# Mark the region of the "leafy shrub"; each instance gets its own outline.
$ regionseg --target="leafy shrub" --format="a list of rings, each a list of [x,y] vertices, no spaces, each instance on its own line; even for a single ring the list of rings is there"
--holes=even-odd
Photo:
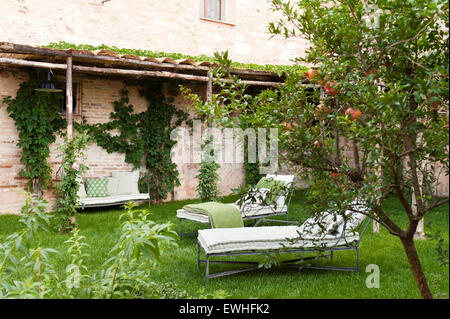
[[[219,179],[219,175],[217,171],[221,166],[215,161],[214,156],[214,149],[211,147],[210,152],[207,156],[203,156],[200,166],[199,173],[196,177],[198,179],[199,183],[196,190],[197,190],[199,196],[203,202],[216,201],[220,194],[217,186],[217,182]],[[202,146],[203,154],[205,154],[205,148],[209,148],[213,143],[212,138],[206,140]]]
[[[150,296],[154,299],[190,299],[194,298],[185,291],[180,288],[175,284],[171,283],[164,283],[162,284],[154,284],[153,288],[154,290],[153,294]]]
[[[23,215],[20,221],[25,226],[23,230],[8,236],[4,242],[0,244],[0,298],[147,298],[153,289],[149,270],[157,264],[161,255],[161,244],[174,245],[178,235],[172,228],[172,224],[157,224],[149,218],[149,213],[145,210],[137,210],[135,203],[131,202],[125,205],[126,212],[119,216],[122,221],[120,238],[111,251],[112,257],[104,262],[105,270],[95,273],[90,272],[84,262],[89,256],[89,248],[79,230],[75,228],[71,236],[66,242],[69,246],[67,250],[71,260],[64,270],[56,269],[50,255],[61,253],[50,248],[42,248],[39,235],[39,231],[47,231],[46,225],[49,225],[50,214],[45,213],[46,202],[37,198],[33,195],[27,195],[26,203],[23,210]],[[31,243],[37,240],[38,244],[35,248]]]
[[[75,227],[76,208],[79,200],[78,192],[82,175],[88,169],[83,163],[85,159],[84,151],[85,151],[89,138],[86,131],[74,135],[73,139],[70,141],[65,137],[64,143],[58,146],[59,154],[59,158],[61,158],[61,165],[63,172],[62,181],[57,185],[56,189],[57,199],[54,208],[57,214],[57,218],[59,219],[58,228],[63,231],[68,231]]]

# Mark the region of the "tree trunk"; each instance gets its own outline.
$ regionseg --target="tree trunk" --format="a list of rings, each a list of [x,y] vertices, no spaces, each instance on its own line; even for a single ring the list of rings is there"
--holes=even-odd
[[[403,245],[406,254],[415,280],[421,294],[422,298],[427,299],[432,299],[433,297],[429,287],[421,265],[414,242],[412,238],[407,237],[405,238],[400,238]]]
[[[32,184],[33,189],[33,193],[38,197],[36,198],[41,198],[43,194],[41,189],[40,186],[40,179],[38,178],[34,178]]]

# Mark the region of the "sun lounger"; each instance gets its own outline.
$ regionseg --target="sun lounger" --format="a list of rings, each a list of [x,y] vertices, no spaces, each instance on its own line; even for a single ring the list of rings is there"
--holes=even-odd
[[[271,178],[275,180],[284,182],[285,191],[281,194],[277,196],[272,204],[266,205],[251,203],[240,202],[239,200],[234,203],[227,204],[239,209],[243,220],[256,220],[279,215],[286,215],[286,220],[289,220],[288,211],[293,189],[292,185],[294,180],[294,175],[274,175],[268,174],[265,178]],[[198,234],[196,233],[182,233],[182,221],[187,220],[208,225],[208,228],[211,228],[211,224],[209,216],[206,214],[195,213],[184,209],[179,209],[177,212],[177,217],[179,220],[179,235],[181,239],[184,236],[193,236]]]
[[[322,213],[320,217],[313,217],[307,220],[300,226],[274,226],[207,229],[199,230],[197,246],[197,269],[201,263],[206,263],[206,283],[211,278],[233,274],[260,268],[260,265],[256,262],[221,260],[212,260],[210,258],[224,256],[257,255],[276,252],[283,253],[317,253],[313,256],[283,261],[283,264],[293,267],[354,271],[359,272],[359,243],[370,221],[363,224],[369,209],[361,204],[356,204],[357,214],[354,207],[346,211],[344,216],[326,212]],[[356,267],[351,267],[300,265],[297,262],[324,257],[333,257],[333,251],[356,250]],[[210,274],[210,263],[245,264],[250,264],[252,267]],[[200,258],[201,251],[205,256],[205,260]]]

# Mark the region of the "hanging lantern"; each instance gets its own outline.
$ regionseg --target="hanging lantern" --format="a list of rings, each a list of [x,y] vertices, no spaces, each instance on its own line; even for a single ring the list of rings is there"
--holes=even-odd
[[[51,77],[52,72],[53,71],[49,70],[47,75],[47,79],[46,81],[39,84],[37,88],[35,88],[35,91],[46,92],[63,92],[63,90],[59,88],[52,82]]]

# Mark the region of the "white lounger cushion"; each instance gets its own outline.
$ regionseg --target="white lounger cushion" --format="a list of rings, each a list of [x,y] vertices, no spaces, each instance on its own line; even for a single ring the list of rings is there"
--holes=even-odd
[[[236,251],[259,250],[272,250],[284,248],[310,248],[342,246],[359,240],[359,234],[353,231],[351,235],[343,237],[328,235],[318,237],[302,234],[303,238],[292,242],[288,239],[294,240],[299,238],[299,232],[300,228],[297,226],[267,226],[263,227],[222,228],[198,230],[198,241],[207,254],[231,252]]]
[[[141,193],[137,194],[129,194],[117,195],[105,197],[91,197],[81,198],[79,199],[80,205],[81,206],[97,205],[106,204],[111,204],[130,201],[133,200],[133,201],[140,200],[145,200],[149,199],[149,194],[147,193]]]
[[[248,207],[244,212],[240,211],[243,218],[248,217],[261,216],[273,214],[278,213],[282,214],[287,212],[287,206],[275,208],[273,205],[267,206],[259,206],[259,205],[255,207]],[[177,212],[177,218],[180,218],[198,222],[206,224],[209,222],[209,216],[205,214],[188,212],[180,208]],[[231,205],[239,209],[239,206],[234,203],[231,203],[227,205]]]

